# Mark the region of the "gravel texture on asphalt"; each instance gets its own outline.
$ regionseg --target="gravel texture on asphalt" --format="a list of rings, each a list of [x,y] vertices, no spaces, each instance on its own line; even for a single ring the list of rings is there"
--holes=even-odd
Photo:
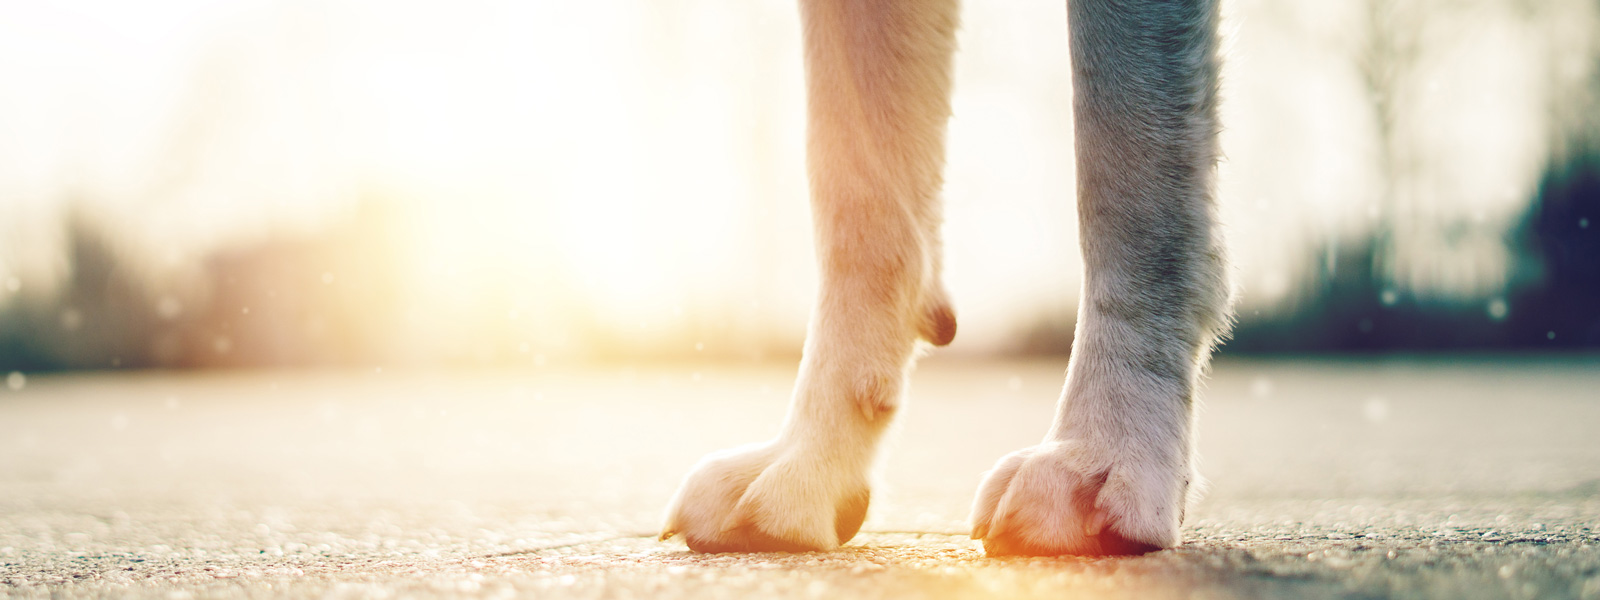
[[[704,452],[771,437],[782,417],[794,367],[680,365],[508,372],[381,372],[108,373],[27,376],[18,389],[0,389],[0,595],[27,598],[369,597],[708,598],[1600,598],[1600,358],[1478,358],[1292,361],[1223,359],[1206,389],[1199,438],[1211,492],[1190,515],[1182,547],[1135,558],[987,558],[966,535],[966,511],[980,474],[1001,454],[1036,442],[1049,424],[1065,361],[996,362],[930,361],[920,367],[883,463],[866,527],[850,545],[829,553],[702,555],[654,538],[661,512],[679,479]]]

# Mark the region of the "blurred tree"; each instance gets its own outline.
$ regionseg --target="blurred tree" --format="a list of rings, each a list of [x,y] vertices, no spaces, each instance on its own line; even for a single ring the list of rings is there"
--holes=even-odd
[[[1542,267],[1536,280],[1513,294],[1508,307],[1512,329],[1510,338],[1502,342],[1509,347],[1543,346],[1600,348],[1600,148],[1593,148],[1550,170],[1541,181],[1539,191],[1521,231],[1522,244]]]
[[[1314,352],[1527,349],[1600,349],[1600,152],[1587,151],[1549,167],[1515,236],[1527,273],[1513,279],[1523,282],[1504,297],[1481,301],[1423,300],[1402,296],[1388,286],[1378,269],[1381,241],[1378,233],[1335,246],[1338,254],[1318,267],[1317,286],[1297,311],[1287,315],[1242,322],[1227,347],[1230,352]]]

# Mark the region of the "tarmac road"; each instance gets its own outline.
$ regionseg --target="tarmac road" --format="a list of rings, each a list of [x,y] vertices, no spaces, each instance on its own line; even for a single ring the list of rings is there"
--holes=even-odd
[[[988,559],[965,534],[968,504],[980,475],[997,457],[1041,438],[1061,385],[1063,362],[926,361],[916,375],[864,531],[849,546],[831,553],[698,555],[654,537],[663,507],[690,464],[707,451],[770,437],[782,416],[793,367],[663,366],[635,369],[544,369],[518,373],[266,372],[214,374],[154,373],[29,376],[17,390],[0,388],[0,595],[20,597],[295,597],[780,598],[1600,598],[1600,357],[1286,361],[1222,360],[1207,389],[1199,436],[1211,493],[1190,515],[1182,547],[1131,559]]]

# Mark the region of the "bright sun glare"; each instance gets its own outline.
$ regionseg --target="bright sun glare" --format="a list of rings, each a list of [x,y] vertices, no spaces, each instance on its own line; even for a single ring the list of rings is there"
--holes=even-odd
[[[0,270],[11,295],[47,294],[67,276],[62,221],[73,210],[88,210],[113,229],[123,252],[158,279],[180,280],[211,252],[278,236],[323,231],[378,201],[403,214],[395,248],[403,307],[423,341],[467,331],[507,329],[514,345],[555,330],[566,340],[594,332],[667,342],[712,322],[733,337],[799,339],[813,283],[805,192],[803,98],[797,16],[789,0],[746,2],[333,2],[164,0],[153,2],[53,2],[0,4],[0,77],[14,93],[0,96],[0,204],[6,212]],[[1321,244],[1369,230],[1382,216],[1402,225],[1393,280],[1418,293],[1493,296],[1507,283],[1503,234],[1518,215],[1545,160],[1548,104],[1571,84],[1570,51],[1592,37],[1594,8],[1579,2],[1555,3],[1529,18],[1502,2],[1451,13],[1419,37],[1417,57],[1396,89],[1373,90],[1362,72],[1370,33],[1361,31],[1360,3],[1237,1],[1227,5],[1230,32],[1221,198],[1247,306],[1270,307],[1292,301]],[[968,3],[964,14],[947,174],[947,277],[964,319],[957,350],[1003,349],[1021,330],[1071,315],[1078,280],[1072,192],[1070,90],[1063,8],[1059,3]],[[1385,175],[1373,93],[1403,106],[1399,147],[1409,171]],[[1471,235],[1438,240],[1437,223],[1472,223]]]

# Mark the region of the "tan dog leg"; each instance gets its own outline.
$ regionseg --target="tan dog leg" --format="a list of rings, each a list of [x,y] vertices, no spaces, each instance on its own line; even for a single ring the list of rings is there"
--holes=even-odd
[[[863,521],[869,498],[869,475],[879,439],[897,409],[918,338],[944,345],[955,335],[955,322],[939,280],[939,210],[944,132],[949,113],[950,68],[958,13],[955,0],[805,0],[801,3],[808,97],[808,166],[821,281],[788,417],[776,440],[709,455],[687,476],[669,510],[662,538],[681,533],[696,551],[794,551],[831,549],[852,538]]]

